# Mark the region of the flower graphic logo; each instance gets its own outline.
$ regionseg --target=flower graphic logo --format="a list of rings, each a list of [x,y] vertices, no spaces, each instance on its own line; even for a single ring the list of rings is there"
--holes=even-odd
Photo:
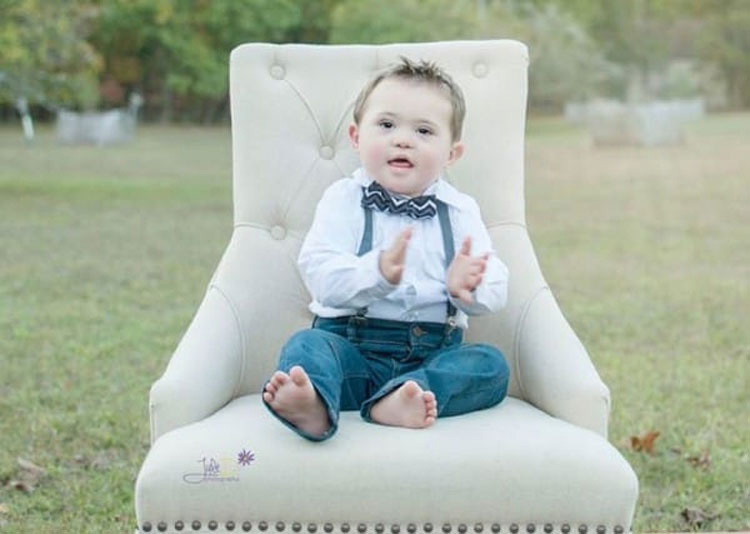
[[[238,454],[237,463],[243,466],[247,466],[251,464],[255,459],[254,453],[251,451],[247,451],[244,449]]]

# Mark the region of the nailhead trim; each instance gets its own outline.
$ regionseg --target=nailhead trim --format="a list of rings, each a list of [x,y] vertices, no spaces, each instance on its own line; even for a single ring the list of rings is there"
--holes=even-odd
[[[141,525],[140,531],[148,533],[155,529],[153,524],[147,521]],[[442,523],[441,529],[443,534],[450,534],[454,528],[450,522]],[[410,522],[406,527],[407,534],[416,534],[419,529],[418,525]],[[335,528],[334,523],[326,522],[322,527],[326,534],[334,533]],[[285,531],[287,526],[284,521],[277,521],[274,526],[276,531],[280,533]],[[470,528],[464,523],[459,523],[456,528],[458,534],[466,534]],[[401,534],[401,524],[395,523],[390,525],[390,534]],[[545,534],[552,534],[556,527],[551,523],[544,523],[543,530]],[[384,534],[386,530],[385,523],[376,523],[374,529],[377,534]],[[528,523],[525,528],[527,534],[535,534],[537,530],[537,525],[533,523]],[[365,534],[369,528],[366,523],[358,523],[356,529],[359,534]],[[580,524],[577,529],[577,534],[589,534],[589,526],[585,524]],[[481,534],[484,530],[485,524],[478,522],[473,525],[474,533]],[[493,534],[499,534],[502,529],[500,523],[493,523],[489,527]],[[160,521],[156,526],[157,531],[164,532],[168,531],[168,524],[164,521]],[[595,529],[596,534],[607,534],[608,528],[603,524],[598,524]],[[347,534],[353,529],[349,523],[342,523],[339,528],[342,533]],[[570,524],[565,523],[560,526],[560,534],[570,534],[571,530]],[[434,525],[428,522],[423,525],[422,530],[428,534],[433,533]],[[194,519],[190,525],[193,531],[201,530],[202,522]],[[315,534],[318,529],[317,523],[309,523],[306,530],[311,534]],[[214,531],[218,529],[219,522],[212,520],[207,523],[208,530]],[[242,531],[248,532],[252,531],[252,524],[249,520],[241,524]],[[512,523],[509,527],[510,534],[518,534],[520,530],[518,523]],[[290,526],[295,533],[301,532],[303,525],[299,522],[294,522]],[[185,523],[181,520],[177,520],[174,525],[175,531],[182,531],[185,527]],[[258,527],[263,533],[269,529],[268,521],[259,521]],[[615,534],[625,534],[625,529],[620,525],[615,525],[611,532]],[[227,531],[233,531],[236,527],[236,522],[229,520],[225,526]]]

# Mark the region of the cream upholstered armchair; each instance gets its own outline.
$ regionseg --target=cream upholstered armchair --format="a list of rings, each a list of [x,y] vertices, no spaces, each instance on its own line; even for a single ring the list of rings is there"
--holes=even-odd
[[[230,68],[234,175],[234,233],[197,313],[162,377],[152,387],[150,401],[152,447],[138,476],[135,493],[138,528],[141,532],[231,532],[380,534],[453,533],[505,533],[620,534],[630,530],[637,494],[637,480],[630,466],[606,438],[610,396],[578,339],[562,315],[540,271],[525,224],[523,188],[525,115],[528,59],[526,46],[512,40],[372,46],[242,45],[232,52]],[[449,180],[477,199],[497,252],[510,269],[509,305],[500,313],[472,320],[466,338],[494,343],[504,352],[511,368],[510,396],[495,408],[441,420],[425,431],[386,427],[362,422],[357,412],[343,412],[337,436],[323,443],[312,443],[289,431],[267,412],[258,394],[275,367],[280,347],[294,331],[310,326],[309,298],[296,269],[296,256],[324,188],[358,166],[347,136],[353,101],[371,73],[402,56],[438,61],[464,89],[468,110],[465,126],[466,156],[452,169]]]

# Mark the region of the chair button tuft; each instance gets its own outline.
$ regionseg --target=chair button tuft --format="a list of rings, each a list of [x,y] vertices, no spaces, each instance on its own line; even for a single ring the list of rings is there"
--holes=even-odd
[[[532,534],[535,532],[536,528],[535,524],[531,523],[530,522],[527,526],[526,531],[527,529],[527,533]]]
[[[472,71],[476,78],[484,78],[488,73],[488,68],[486,64],[482,62],[478,62],[474,64]]]
[[[324,524],[324,528],[323,526],[325,532],[328,533],[332,532],[334,529],[334,527],[332,523],[328,522]]]
[[[225,527],[227,531],[233,531],[235,528],[235,522],[230,520],[226,522]]]
[[[292,530],[295,532],[300,532],[302,528],[302,527],[301,523],[297,522],[294,522],[292,525]]]
[[[375,526],[375,530],[378,534],[382,534],[384,532],[385,528],[383,524],[381,523],[377,523]]]
[[[157,530],[161,532],[165,532],[167,529],[167,523],[163,521],[160,521],[157,526]]]
[[[184,527],[184,522],[180,520],[178,520],[175,524],[175,530],[180,531],[182,531]]]
[[[347,533],[349,532],[351,527],[350,527],[349,523],[342,523],[340,527],[341,531],[346,534]]]
[[[491,527],[492,532],[495,534],[499,533],[501,531],[501,527],[499,523],[493,523]]]
[[[146,522],[142,524],[141,530],[143,530],[145,532],[150,532],[152,529],[152,525],[150,522]]]
[[[569,524],[563,524],[561,528],[561,532],[564,534],[568,534],[570,532],[571,528]]]
[[[514,523],[510,525],[510,532],[513,534],[517,534],[519,530],[519,528],[518,524]]]
[[[442,531],[446,534],[450,533],[452,529],[452,527],[450,523],[444,523],[442,527]]]
[[[307,529],[310,534],[312,534],[316,532],[317,530],[317,524],[315,523],[309,523]]]
[[[482,532],[484,527],[482,523],[476,523],[474,526],[474,531],[479,534],[480,533]]]
[[[554,528],[552,524],[550,523],[546,523],[544,526],[544,531],[546,534],[550,534],[553,532]]]
[[[605,534],[606,532],[606,527],[603,525],[598,525],[596,529],[597,534]]]
[[[407,526],[407,532],[410,534],[415,534],[417,530],[417,525],[413,523],[409,523]]]
[[[367,530],[367,525],[364,523],[359,523],[357,527],[357,531],[361,534],[365,533]]]
[[[329,160],[333,159],[333,158],[335,154],[334,148],[328,145],[324,145],[319,148],[319,153],[320,157],[324,159]]]
[[[283,532],[285,529],[285,523],[282,521],[278,521],[275,526],[276,530],[279,532]]]
[[[432,523],[426,523],[423,528],[424,531],[429,534],[430,533],[433,531],[433,527]]]
[[[252,527],[252,526],[251,522],[247,521],[245,521],[244,523],[243,521],[242,527],[243,531],[247,532],[251,531]]]
[[[218,527],[218,525],[217,521],[213,520],[208,523],[208,528],[213,531],[217,529]]]
[[[274,225],[270,230],[270,234],[273,239],[278,240],[282,240],[285,238],[287,233],[285,227],[278,225]]]
[[[279,80],[284,79],[286,73],[284,67],[280,65],[276,64],[271,67],[270,72],[271,76],[275,79]]]
[[[458,528],[458,532],[461,534],[465,534],[467,531],[467,525],[462,523],[463,524],[459,524]]]
[[[260,521],[258,525],[259,529],[262,531],[266,531],[268,528],[268,523],[265,521]]]
[[[200,530],[201,526],[201,522],[197,520],[194,520],[191,525],[193,530]]]

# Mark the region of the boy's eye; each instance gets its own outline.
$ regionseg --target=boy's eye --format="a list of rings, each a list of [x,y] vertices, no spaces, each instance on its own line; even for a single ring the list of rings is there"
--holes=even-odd
[[[380,126],[385,129],[388,129],[393,128],[394,124],[392,121],[387,120],[383,120],[379,122],[379,126]]]
[[[424,127],[421,127],[417,129],[417,132],[421,135],[428,135],[432,134],[432,130],[428,128]]]

